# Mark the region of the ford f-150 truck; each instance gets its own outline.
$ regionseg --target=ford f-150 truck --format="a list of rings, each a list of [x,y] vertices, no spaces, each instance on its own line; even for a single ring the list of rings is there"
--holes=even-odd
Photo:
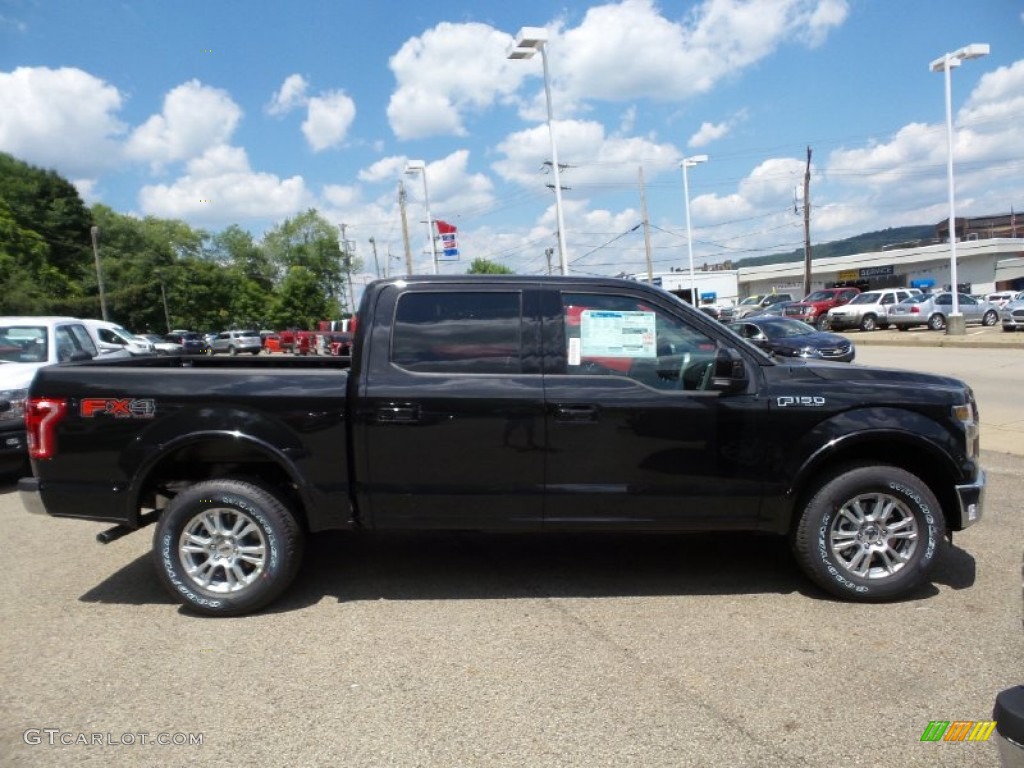
[[[39,370],[29,393],[27,420],[33,475],[18,482],[29,511],[111,523],[98,537],[107,542],[155,521],[154,558],[158,577],[179,600],[200,614],[229,615],[258,610],[279,596],[294,579],[307,535],[326,530],[437,529],[491,531],[753,531],[788,536],[800,567],[824,590],[851,600],[905,597],[925,582],[950,533],[975,523],[982,515],[985,475],[979,464],[978,414],[972,391],[960,380],[909,372],[772,357],[665,291],[640,283],[604,278],[435,276],[380,280],[365,290],[351,358],[156,358],[69,363]]]

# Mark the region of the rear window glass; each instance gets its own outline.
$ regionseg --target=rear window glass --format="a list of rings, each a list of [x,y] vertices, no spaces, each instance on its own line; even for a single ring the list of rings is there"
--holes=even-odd
[[[411,371],[437,373],[521,373],[521,297],[519,292],[418,292],[405,294],[400,297],[396,313],[392,345],[392,362]]]

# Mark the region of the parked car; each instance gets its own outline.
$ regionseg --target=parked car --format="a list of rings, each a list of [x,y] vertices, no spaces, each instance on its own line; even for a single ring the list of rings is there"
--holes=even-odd
[[[820,331],[804,322],[781,316],[763,316],[759,317],[748,317],[741,321],[728,324],[729,328],[745,339],[766,350],[785,357],[796,357],[829,360],[840,362],[852,362],[855,357],[855,348],[853,343],[845,337],[838,334]]]
[[[90,359],[98,355],[96,344],[81,319],[66,317],[0,316],[0,470],[13,469],[28,462],[25,422],[25,408],[28,389],[36,373],[40,368],[58,363]]]
[[[208,353],[212,355],[219,353],[226,353],[232,355],[240,353],[260,354],[262,347],[262,343],[259,332],[254,330],[232,330],[219,333],[214,340],[210,343]]]
[[[770,294],[760,294],[748,297],[742,301],[737,306],[722,308],[719,319],[724,323],[728,323],[761,311],[782,302],[789,302],[793,300],[793,296],[788,293],[774,293]]]
[[[888,308],[910,297],[921,293],[920,289],[902,288],[890,288],[870,291],[857,295],[847,304],[829,309],[827,315],[827,324],[830,330],[842,330],[850,328],[858,328],[863,331],[888,328]]]
[[[102,320],[86,319],[84,323],[92,335],[101,355],[115,354],[127,352],[130,356],[142,356],[155,354],[153,343],[143,337],[137,336],[118,324]]]
[[[153,333],[148,334],[142,334],[141,337],[152,343],[155,351],[157,355],[173,355],[182,354],[183,348],[181,344],[175,341],[169,341],[166,337]]]
[[[1005,305],[1000,311],[1003,332],[1014,332],[1024,327],[1024,290],[1015,296],[1014,300]]]
[[[803,321],[816,327],[820,330],[824,330],[828,321],[828,311],[834,307],[845,305],[861,292],[857,287],[824,288],[811,293],[800,301],[787,307],[784,316]]]
[[[770,316],[782,316],[786,308],[799,302],[788,300],[774,303],[761,309],[759,309],[746,315],[747,318]]]
[[[167,341],[181,345],[181,354],[189,355],[208,354],[209,350],[209,345],[204,336],[200,333],[189,331],[173,331],[164,337]]]
[[[1000,291],[987,294],[984,299],[995,306],[997,309],[1001,309],[1011,302],[1016,299],[1016,292],[1012,291]]]
[[[945,329],[948,315],[952,312],[952,292],[913,296],[889,308],[888,322],[902,332],[917,326],[926,326],[933,330],[940,331]],[[961,292],[958,296],[959,309],[966,323],[979,323],[986,326],[995,325],[999,320],[998,310],[991,304],[986,301],[981,301]]]

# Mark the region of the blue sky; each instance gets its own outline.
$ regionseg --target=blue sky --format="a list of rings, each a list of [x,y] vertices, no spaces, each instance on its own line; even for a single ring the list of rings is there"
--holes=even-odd
[[[69,176],[87,199],[126,213],[176,218],[214,231],[236,222],[258,235],[284,218],[313,206],[341,225],[372,274],[371,236],[396,271],[405,268],[396,185],[404,179],[416,270],[429,272],[422,177],[402,174],[409,159],[426,161],[432,216],[458,225],[462,262],[441,264],[441,272],[460,272],[478,255],[527,273],[546,272],[544,248],[557,248],[554,200],[544,162],[550,157],[540,60],[509,61],[505,52],[520,26],[547,27],[557,147],[562,161],[568,262],[573,273],[611,274],[645,270],[638,171],[643,167],[655,269],[685,266],[687,256],[681,157],[707,153],[710,161],[688,172],[696,263],[790,250],[802,244],[802,219],[794,213],[794,191],[802,184],[806,147],[812,147],[812,238],[816,243],[891,226],[935,223],[947,216],[944,76],[928,70],[930,61],[970,43],[990,43],[991,53],[952,72],[958,215],[979,215],[1024,209],[1024,2],[1005,0],[750,0],[576,2],[314,2],[72,2],[65,0],[0,0],[0,150]]]

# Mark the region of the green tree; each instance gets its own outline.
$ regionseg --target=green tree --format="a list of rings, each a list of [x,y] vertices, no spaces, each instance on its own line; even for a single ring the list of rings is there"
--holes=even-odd
[[[337,316],[337,304],[325,294],[316,274],[304,266],[293,266],[289,270],[276,293],[271,308],[270,319],[276,328],[288,328],[313,329],[319,320]]]
[[[471,263],[467,270],[467,274],[514,274],[514,271],[510,268],[484,258],[476,258]]]

